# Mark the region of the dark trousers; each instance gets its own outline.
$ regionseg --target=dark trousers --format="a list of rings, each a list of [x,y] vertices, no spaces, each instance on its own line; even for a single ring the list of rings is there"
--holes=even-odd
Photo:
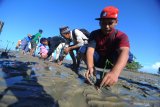
[[[108,69],[114,67],[111,65],[116,63],[114,62],[116,62],[119,55],[119,51],[117,50],[118,51],[114,51],[113,53],[106,57],[107,56],[104,57],[99,55],[99,53],[95,51],[93,57],[94,61],[94,65],[97,67],[102,68],[104,68],[106,65]],[[88,45],[85,45],[81,47],[80,48],[78,52],[78,53],[83,54],[86,56],[86,52],[88,47],[86,46]],[[106,63],[106,60],[108,60],[108,63]]]
[[[73,68],[78,68],[80,64],[80,60],[78,56],[78,52],[79,48],[76,48],[76,49],[70,50],[70,52],[69,53],[73,62]],[[74,50],[76,51],[76,55],[74,54]]]

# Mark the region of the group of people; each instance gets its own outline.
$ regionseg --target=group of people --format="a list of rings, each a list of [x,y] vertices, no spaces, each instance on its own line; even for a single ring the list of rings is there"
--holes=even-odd
[[[127,63],[128,62],[130,46],[129,42],[128,37],[126,34],[119,30],[115,29],[115,28],[118,23],[118,15],[119,11],[119,9],[113,6],[109,6],[104,8],[100,14],[100,17],[95,19],[99,21],[100,29],[95,30],[90,33],[88,37],[87,33],[89,32],[79,29],[69,30],[71,29],[67,26],[61,27],[59,28],[60,34],[62,36],[57,36],[46,38],[42,38],[40,39],[40,43],[44,46],[48,46],[50,50],[39,53],[41,54],[41,58],[46,59],[50,57],[55,50],[59,49],[59,54],[61,50],[62,54],[63,53],[60,58],[56,58],[56,62],[60,65],[62,64],[64,58],[68,53],[71,56],[73,63],[71,67],[73,71],[78,71],[80,66],[80,62],[83,60],[87,66],[87,70],[85,74],[86,79],[90,82],[91,82],[90,76],[91,77],[96,75],[96,67],[103,68],[110,68],[110,72],[106,72],[104,75],[100,84],[100,86],[109,86],[114,85],[118,80],[118,76],[119,78],[120,74]],[[31,45],[34,47],[36,43],[36,39],[32,39]],[[30,51],[32,55],[34,51],[34,48]],[[111,63],[106,63],[108,61]],[[39,37],[41,36],[37,36],[37,38]]]
[[[34,55],[35,53],[35,51],[39,42],[39,38],[40,39],[43,32],[44,31],[40,29],[39,32],[34,35],[28,34],[27,36],[20,40],[18,40],[18,42],[16,46],[16,49],[20,49],[19,48],[21,49],[23,54],[26,54],[28,52],[31,54],[29,55]]]

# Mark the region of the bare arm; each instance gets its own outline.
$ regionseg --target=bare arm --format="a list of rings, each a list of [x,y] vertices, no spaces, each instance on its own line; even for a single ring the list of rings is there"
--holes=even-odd
[[[87,58],[87,67],[89,68],[93,68],[94,66],[93,56],[94,54],[95,49],[91,47],[88,47],[86,56]]]
[[[94,70],[94,59],[93,58],[95,49],[91,47],[88,47],[87,54],[86,53],[87,61],[87,65],[88,69],[85,76],[86,76],[87,79],[90,83],[90,81],[89,77],[92,76],[93,76]]]
[[[118,80],[118,78],[124,67],[125,67],[128,60],[129,54],[129,48],[127,47],[121,47],[120,50],[120,54],[118,59],[116,63],[110,72],[106,74],[101,83],[101,86],[114,85]]]
[[[127,61],[128,61],[129,53],[129,48],[127,47],[123,47],[119,49],[121,50],[119,51],[121,51],[118,59],[117,62],[113,68],[112,71],[113,72],[117,75],[119,76],[122,71],[126,65]]]
[[[68,47],[64,49],[64,52],[68,54],[69,51],[70,53],[70,51],[79,47],[78,45],[73,45],[75,46]]]

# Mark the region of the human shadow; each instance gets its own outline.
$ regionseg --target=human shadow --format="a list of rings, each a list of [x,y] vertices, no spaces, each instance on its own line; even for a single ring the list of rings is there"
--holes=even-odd
[[[2,101],[2,104],[4,100],[8,101],[7,103],[8,107],[58,107],[58,105],[55,101],[53,97],[46,92],[41,84],[38,83],[38,79],[36,75],[36,73],[34,69],[32,69],[36,63],[37,62],[25,62],[6,60],[2,60],[4,61],[0,61],[1,66],[2,70],[1,72],[5,73],[4,74],[2,78],[5,80],[6,88],[0,92],[0,104]],[[11,100],[9,100],[5,98],[13,99]]]

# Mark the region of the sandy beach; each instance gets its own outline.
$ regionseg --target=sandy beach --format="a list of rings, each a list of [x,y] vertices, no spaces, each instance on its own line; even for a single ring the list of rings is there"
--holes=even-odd
[[[129,107],[127,106],[134,107],[160,107],[160,75],[155,75],[146,73],[134,72],[124,70],[121,75],[117,84],[111,87],[104,88],[103,86],[100,90],[96,90],[95,86],[87,84],[82,76],[78,75],[69,68],[65,66],[71,62],[65,61],[63,65],[59,66],[55,63],[47,61],[42,60],[37,57],[32,57],[28,55],[22,55],[18,52],[11,52],[8,59],[4,58],[0,58],[0,107]],[[82,71],[85,71],[85,67],[86,66],[82,65]],[[103,71],[100,69],[96,69],[100,72]]]

